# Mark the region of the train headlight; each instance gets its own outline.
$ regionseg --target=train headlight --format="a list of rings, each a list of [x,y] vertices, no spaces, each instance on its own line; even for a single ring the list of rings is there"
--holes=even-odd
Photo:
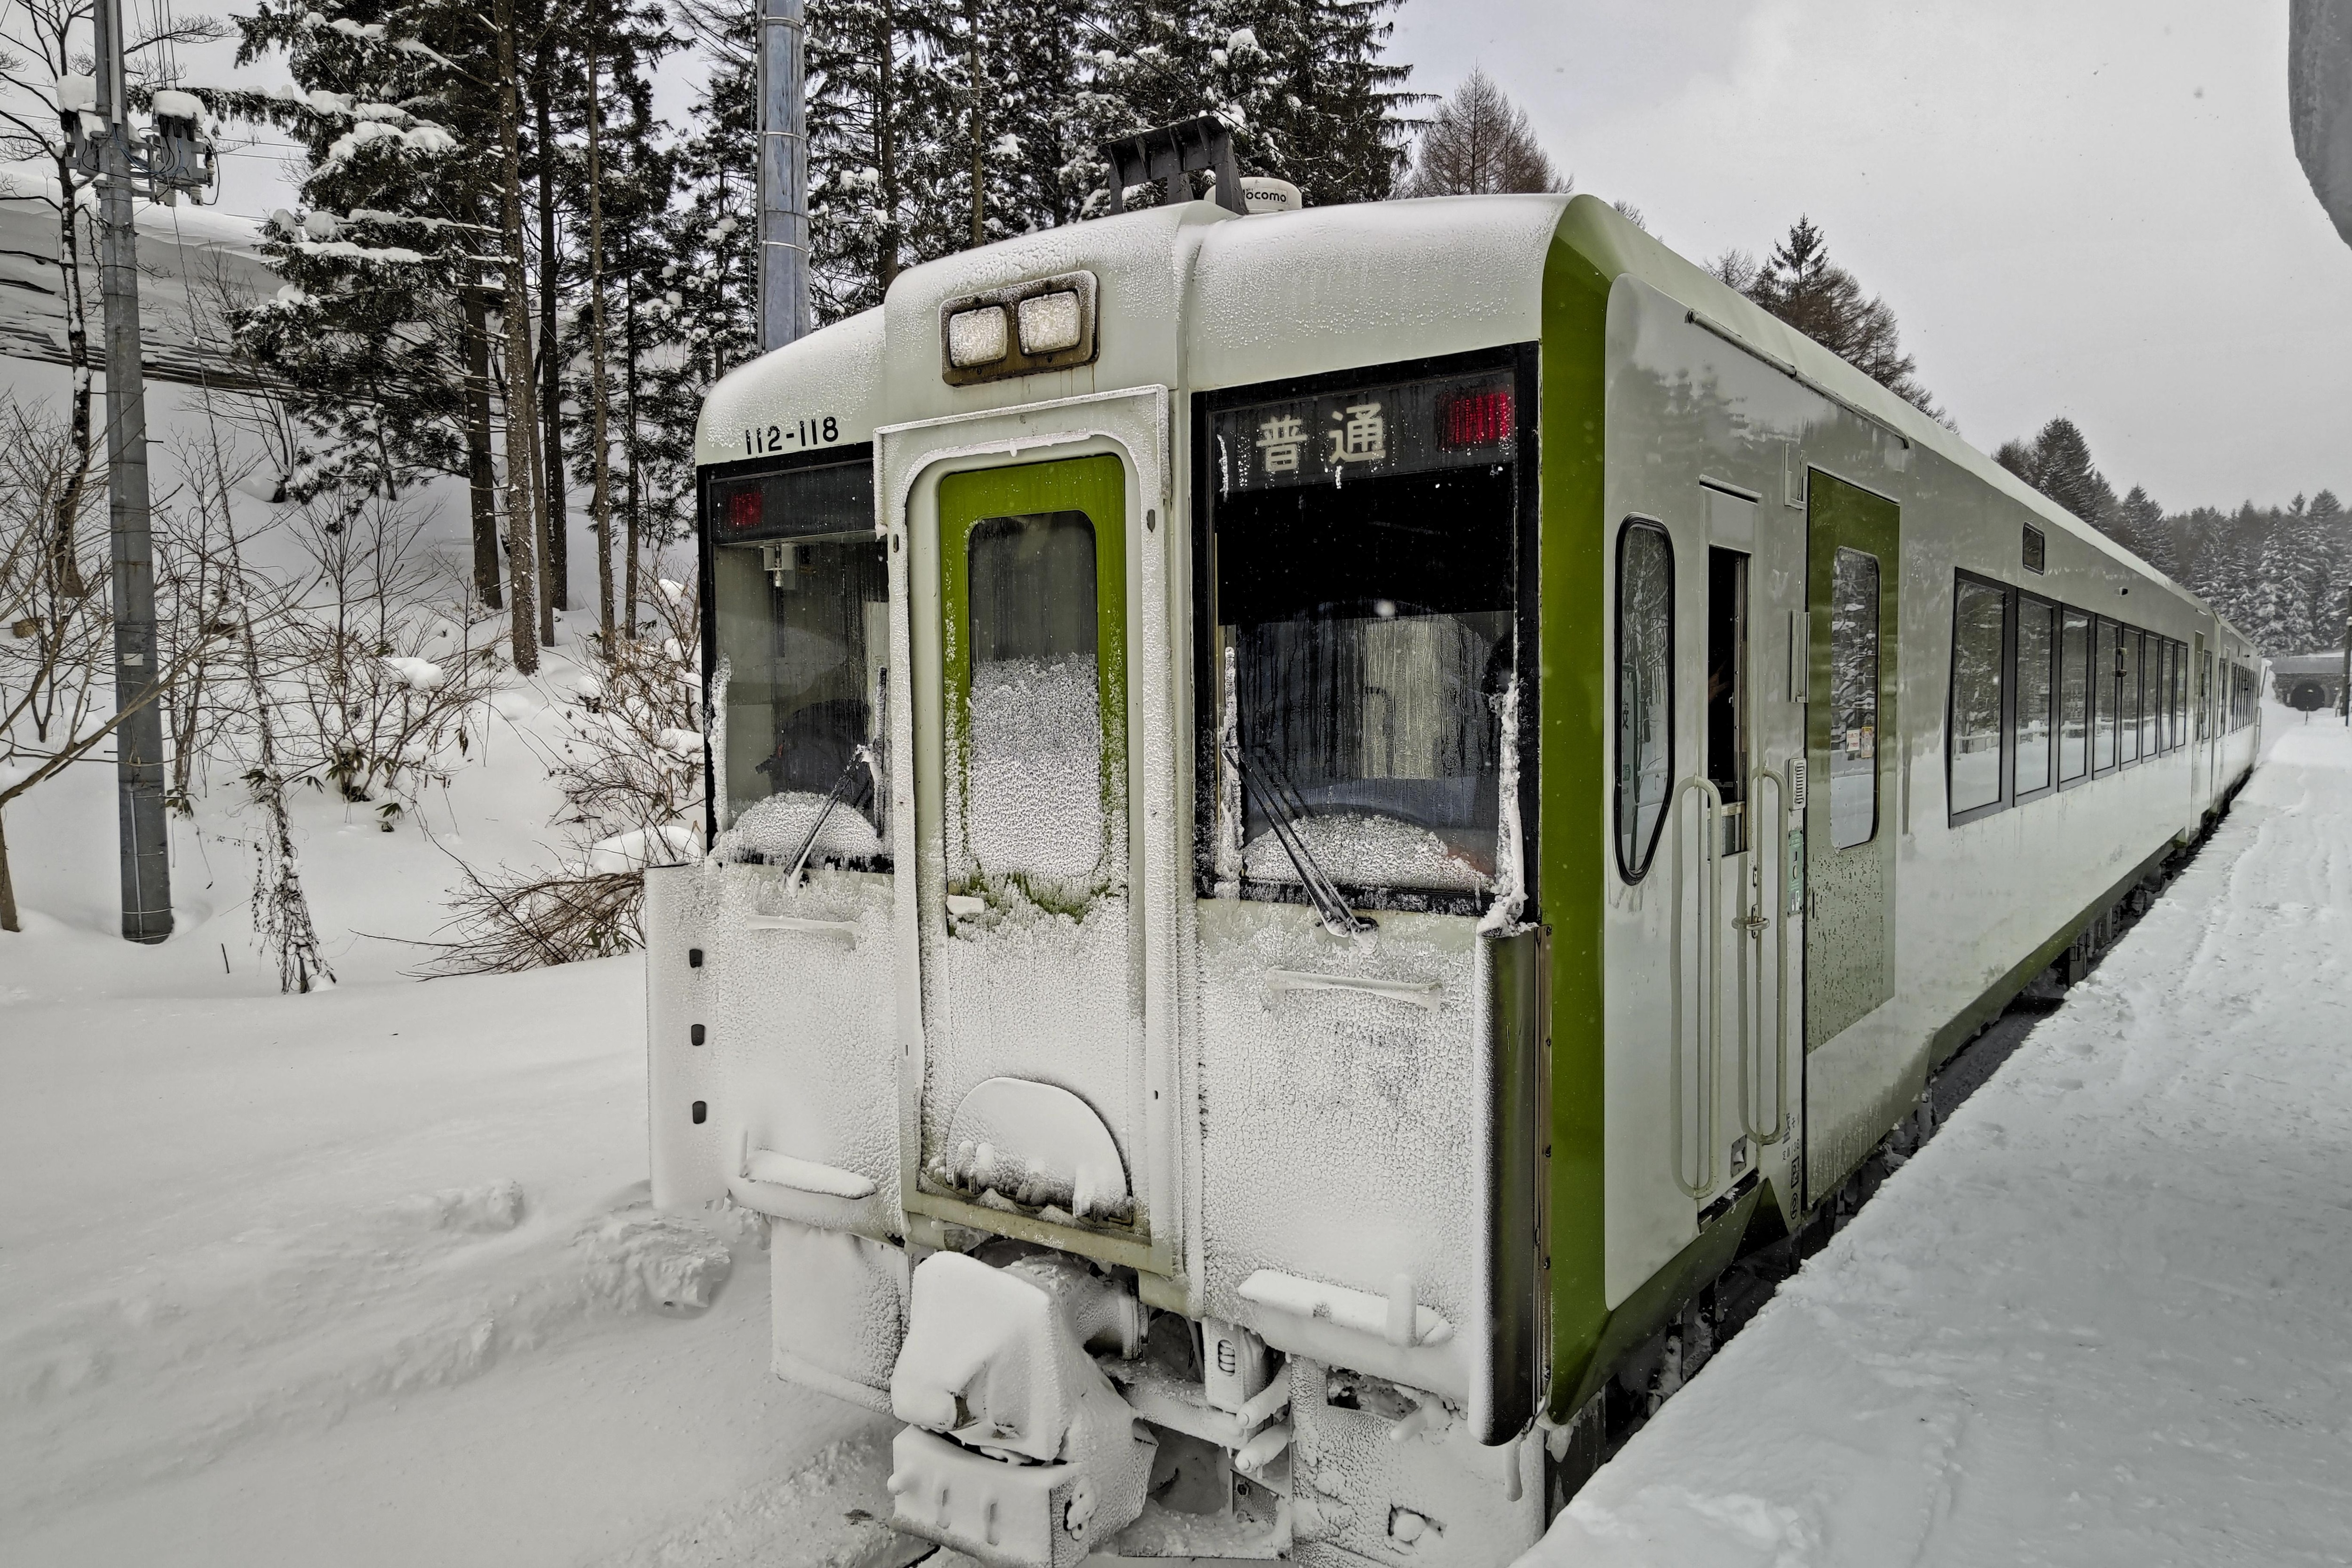
[[[945,300],[940,304],[943,380],[958,386],[1079,367],[1095,363],[1099,349],[1098,284],[1092,271],[1077,270],[1027,280]]]
[[[1066,290],[1035,295],[1018,303],[1019,341],[1024,355],[1043,355],[1075,348],[1082,338],[1082,310],[1077,293]]]
[[[952,314],[948,324],[948,342],[950,363],[957,369],[977,368],[1003,359],[1008,352],[1006,312],[1001,305],[990,305]]]

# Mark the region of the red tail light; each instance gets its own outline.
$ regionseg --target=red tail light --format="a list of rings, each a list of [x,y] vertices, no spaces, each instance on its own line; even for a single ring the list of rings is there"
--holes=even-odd
[[[727,500],[725,523],[730,531],[745,531],[757,527],[761,517],[761,492],[755,489],[735,494]]]
[[[1514,398],[1507,389],[1468,394],[1453,399],[1442,407],[1439,422],[1441,444],[1448,448],[1500,445],[1509,441],[1514,432]]]

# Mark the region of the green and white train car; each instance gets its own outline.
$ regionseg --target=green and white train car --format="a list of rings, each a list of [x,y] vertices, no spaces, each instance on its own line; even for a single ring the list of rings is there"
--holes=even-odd
[[[1804,1225],[1917,1103],[1927,1075],[2224,805],[2256,757],[2252,651],[2211,609],[1593,199],[1511,195],[1241,215],[1195,201],[1025,236],[902,273],[883,306],[744,366],[709,395],[700,428],[712,816],[709,855],[648,878],[652,1153],[656,1203],[687,1209],[728,1200],[770,1217],[777,1373],[898,1415],[893,1522],[994,1563],[1063,1564],[1088,1555],[1506,1563],[1541,1531],[1575,1419],[1743,1248]]]

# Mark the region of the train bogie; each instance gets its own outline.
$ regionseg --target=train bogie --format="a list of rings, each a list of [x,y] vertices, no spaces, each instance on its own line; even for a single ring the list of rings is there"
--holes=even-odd
[[[711,854],[649,878],[651,1110],[657,1203],[732,1203],[769,1216],[779,1373],[906,1420],[893,1495],[900,1525],[992,1562],[1056,1564],[1086,1552],[1502,1563],[1532,1540],[1592,1434],[1590,1406],[1756,1238],[1799,1227],[1911,1106],[1937,1059],[2061,952],[2116,889],[2218,807],[2252,752],[2224,697],[2244,645],[2206,608],[1593,201],[1525,196],[1235,216],[1202,202],[1036,234],[906,273],[882,307],[746,367],[711,395],[700,436],[711,727]]]

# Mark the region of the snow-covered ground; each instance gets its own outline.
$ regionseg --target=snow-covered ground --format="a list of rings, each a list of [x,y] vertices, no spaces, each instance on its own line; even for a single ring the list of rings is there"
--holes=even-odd
[[[631,958],[501,977],[351,984],[312,997],[243,996],[184,982],[118,989],[124,945],[99,932],[47,930],[0,949],[0,1561],[15,1563],[424,1564],[860,1563],[889,1557],[898,1541],[845,1514],[880,1510],[881,1426],[850,1407],[801,1398],[766,1375],[767,1280],[761,1240],[750,1227],[659,1220],[646,1209],[640,968]]]
[[[0,949],[0,1562],[47,1564],[886,1563],[922,1550],[880,1528],[888,1425],[768,1375],[766,1257],[749,1226],[657,1220],[646,1206],[641,979],[635,959],[430,984],[401,978],[405,951],[352,934],[425,935],[447,875],[416,820],[388,835],[319,799],[303,805],[304,862],[346,978],[331,993],[285,999],[253,963],[230,818],[182,847],[182,933],[162,950],[131,950],[110,935],[110,774],[100,770],[10,818],[31,929]],[[2352,1359],[2342,1328],[2352,1290],[2352,1072],[2343,954],[2352,923],[2352,738],[2273,709],[2273,756],[2189,873],[1975,1099],[1587,1489],[1532,1561],[1541,1565],[2340,1563],[2352,1538]],[[542,836],[551,801],[520,736],[493,737],[491,763],[466,770],[430,823],[473,855],[524,856]]]
[[[2100,967],[1835,1238],[1586,1487],[1527,1563],[1531,1568],[1883,1568],[1886,1565],[2345,1563],[2352,1556],[2352,734],[2271,705],[2269,759],[2191,868]]]
[[[26,931],[0,937],[0,1563],[28,1564],[881,1563],[911,1554],[882,1526],[885,1424],[847,1406],[799,1395],[768,1375],[767,1258],[751,1226],[658,1220],[647,1208],[641,963],[633,957],[508,976],[416,982],[417,940],[434,935],[460,857],[478,866],[554,864],[562,848],[542,759],[561,731],[550,697],[572,672],[568,633],[543,682],[500,692],[469,762],[387,834],[372,811],[303,791],[294,805],[305,883],[340,986],[287,998],[256,953],[245,903],[253,871],[235,778],[220,778],[173,837],[176,935],[152,950],[125,945],[116,932],[113,771],[96,762],[22,798],[6,817]]]

